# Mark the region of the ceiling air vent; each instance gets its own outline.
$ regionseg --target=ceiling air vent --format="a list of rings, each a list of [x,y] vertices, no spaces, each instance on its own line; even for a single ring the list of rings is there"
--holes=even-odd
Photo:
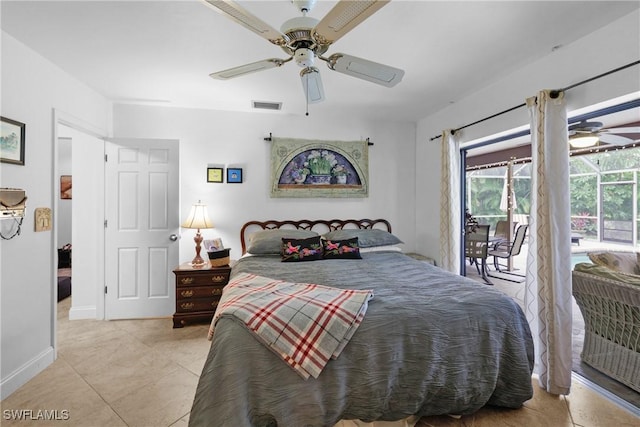
[[[272,102],[256,101],[252,101],[252,105],[254,109],[276,110],[281,110],[282,104],[281,102]]]

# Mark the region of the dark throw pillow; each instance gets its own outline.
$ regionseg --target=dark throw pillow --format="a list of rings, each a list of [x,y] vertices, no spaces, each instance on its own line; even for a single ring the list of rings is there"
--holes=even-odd
[[[323,248],[320,236],[316,236],[311,238],[301,239],[282,238],[282,244],[281,257],[283,262],[313,261],[322,259],[323,255]]]
[[[323,239],[322,241],[324,252],[323,258],[328,259],[361,259],[360,251],[357,237],[341,240],[331,240]]]

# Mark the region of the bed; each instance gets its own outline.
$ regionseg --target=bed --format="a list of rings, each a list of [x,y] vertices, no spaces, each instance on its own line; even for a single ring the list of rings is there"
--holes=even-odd
[[[197,387],[189,422],[190,426],[283,426],[288,427],[362,425],[355,422],[398,421],[397,425],[412,426],[421,416],[471,414],[485,405],[518,408],[533,395],[531,376],[534,362],[533,342],[525,315],[514,300],[493,288],[412,258],[402,253],[399,239],[391,233],[391,225],[386,220],[251,221],[241,228],[242,256],[232,267],[230,285],[254,276],[287,283],[322,285],[341,292],[352,290],[372,292],[364,316],[339,356],[328,361],[317,377],[304,378],[269,347],[243,322],[232,316],[219,315],[220,305],[212,323],[212,344]],[[360,258],[315,259],[307,262],[285,262],[284,240],[307,241],[315,233],[327,236],[322,242],[352,242],[355,234]],[[227,285],[222,298],[232,291]]]

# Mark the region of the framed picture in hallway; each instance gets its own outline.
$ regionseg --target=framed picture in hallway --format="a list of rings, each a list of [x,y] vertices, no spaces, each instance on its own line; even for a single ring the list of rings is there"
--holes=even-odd
[[[25,165],[25,124],[14,120],[3,117],[0,117],[0,162],[21,165]]]

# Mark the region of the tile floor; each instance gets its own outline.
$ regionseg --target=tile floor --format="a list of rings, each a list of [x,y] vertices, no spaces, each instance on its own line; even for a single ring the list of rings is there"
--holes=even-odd
[[[196,325],[173,330],[171,319],[159,319],[118,321],[68,320],[70,297],[58,304],[58,360],[2,402],[2,426],[76,426],[103,427],[120,426],[171,427],[186,426],[199,375],[205,360],[209,345],[206,336],[207,325]],[[477,413],[457,420],[449,417],[423,417],[416,427],[451,426],[498,427],[502,426],[553,427],[577,426],[592,427],[606,427],[639,426],[640,419],[601,396],[581,383],[574,381],[570,396],[553,396],[541,391],[534,380],[535,396],[519,410],[484,408]],[[9,410],[31,410],[34,415],[39,410],[57,411],[61,418],[68,413],[68,419],[54,422],[7,420]]]

